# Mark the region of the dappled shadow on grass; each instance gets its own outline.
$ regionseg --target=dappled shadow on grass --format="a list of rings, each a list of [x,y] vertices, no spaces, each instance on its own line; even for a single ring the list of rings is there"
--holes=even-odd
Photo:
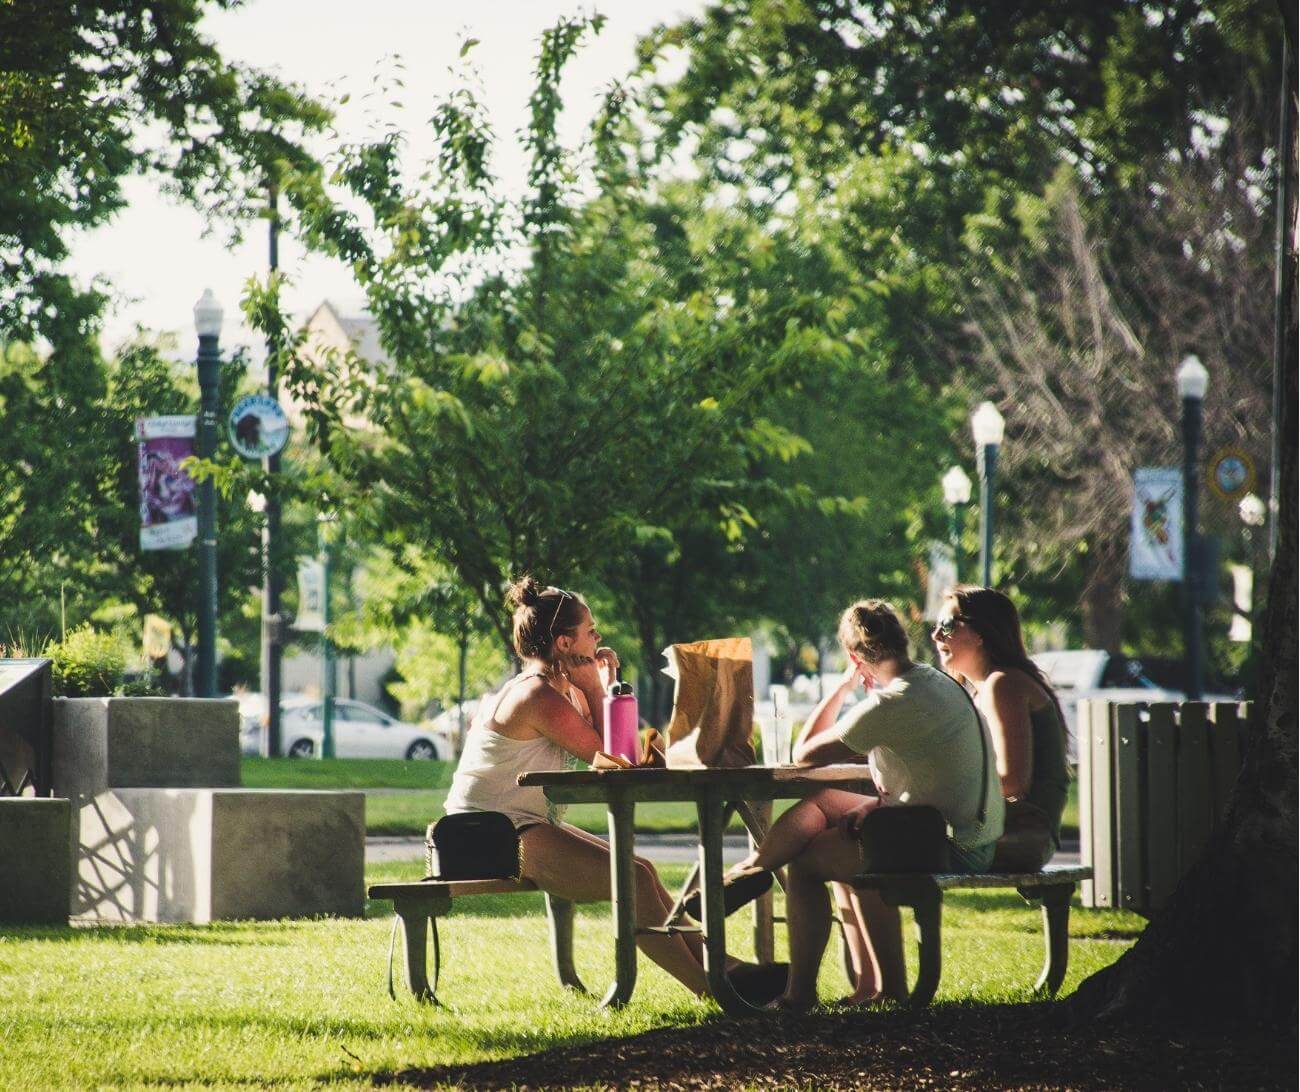
[[[1063,1004],[947,1004],[918,1012],[840,1013],[730,1021],[718,1019],[699,1026],[665,1028],[625,1038],[606,1038],[495,1062],[375,1073],[376,1084],[432,1088],[535,1089],[568,1087],[705,1089],[734,1087],[848,1089],[934,1087],[961,1089],[1015,1088],[1144,1089],[1195,1087],[1293,1088],[1295,1037],[1257,1032],[1237,1037],[1185,1030],[1116,1028],[1099,1023],[1070,1028]]]

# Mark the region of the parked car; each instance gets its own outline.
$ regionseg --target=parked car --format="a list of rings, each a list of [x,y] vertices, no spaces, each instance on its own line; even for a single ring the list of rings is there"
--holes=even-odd
[[[1159,685],[1150,678],[1142,660],[1094,649],[1037,652],[1031,658],[1044,672],[1059,696],[1066,721],[1068,754],[1071,763],[1077,760],[1076,728],[1078,700],[1095,698],[1116,701],[1169,702],[1185,700],[1185,691]],[[1236,699],[1229,695],[1204,695],[1205,701],[1231,701]]]
[[[444,710],[434,717],[430,723],[431,731],[447,753],[455,757],[459,757],[460,721],[460,706],[454,704],[449,708]],[[465,730],[468,730],[473,721],[481,699],[473,698],[463,702]]]
[[[426,727],[405,723],[365,703],[349,699],[336,699],[334,703],[333,730],[335,756],[342,758],[390,758],[414,760],[451,760],[451,748]],[[318,698],[295,697],[281,703],[281,751],[289,757],[309,757],[319,754],[323,743],[323,702]],[[241,748],[245,754],[261,754],[262,750],[264,704],[260,695],[250,695],[248,716],[241,711]]]

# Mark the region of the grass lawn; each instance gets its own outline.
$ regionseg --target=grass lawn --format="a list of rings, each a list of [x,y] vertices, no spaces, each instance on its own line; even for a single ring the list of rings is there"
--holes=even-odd
[[[376,1074],[409,1067],[501,1058],[671,1026],[695,1025],[721,1019],[713,1005],[694,1000],[643,958],[634,1001],[621,1013],[600,1012],[591,999],[563,992],[552,975],[542,897],[477,898],[442,923],[444,1008],[390,1001],[383,990],[390,921],[384,904],[370,907],[364,920],[323,920],[178,926],[0,929],[0,1089],[208,1087],[365,1088]],[[1008,893],[966,892],[945,900],[945,968],[938,1001],[1025,1001],[1043,956],[1038,912]],[[1126,950],[1144,926],[1143,920],[1121,911],[1074,911],[1070,966],[1063,993]],[[581,906],[577,925],[577,968],[591,990],[602,990],[613,974],[607,903]],[[839,997],[845,986],[835,946],[823,965],[822,997]],[[419,861],[368,869],[367,881],[419,876]],[[749,918],[743,913],[732,920],[733,951],[745,956]],[[684,868],[664,866],[665,880],[680,883]]]
[[[440,815],[452,772],[451,763],[419,761],[355,759],[312,760],[242,758],[243,785],[256,788],[378,789],[403,789],[403,793],[369,793],[366,803],[367,833],[374,835],[403,835],[422,836],[428,823]],[[648,833],[694,833],[696,810],[690,803],[652,803],[638,805],[636,810],[637,830]],[[578,827],[603,835],[607,832],[606,812],[601,805],[578,805],[570,808],[566,817]],[[1078,838],[1077,782],[1072,781],[1063,820],[1063,832],[1067,838]],[[738,820],[732,820],[732,830],[743,830]],[[789,803],[777,802],[778,814]]]

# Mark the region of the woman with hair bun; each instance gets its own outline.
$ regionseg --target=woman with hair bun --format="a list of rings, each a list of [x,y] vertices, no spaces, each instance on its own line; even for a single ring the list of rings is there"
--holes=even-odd
[[[974,686],[976,703],[988,721],[997,758],[998,774],[1007,809],[1006,829],[995,850],[994,867],[1000,871],[1027,872],[1041,869],[1059,844],[1060,823],[1069,790],[1064,719],[1058,700],[1042,670],[1028,657],[1015,604],[1002,592],[988,587],[960,585],[948,590],[932,635],[942,665],[948,672]]]
[[[905,804],[935,806],[949,827],[953,871],[984,872],[991,866],[994,844],[1002,830],[1003,810],[987,727],[964,690],[943,672],[910,659],[905,631],[894,609],[882,600],[862,600],[845,609],[837,633],[850,665],[838,685],[813,711],[794,746],[794,762],[819,766],[867,759],[879,795],[873,798],[829,788],[798,803],[775,822],[757,852],[730,873],[729,911],[770,884],[767,872],[789,864],[786,892],[790,942],[790,974],[780,1008],[801,1011],[816,1003],[816,980],[832,922],[826,884],[846,881],[863,869],[859,833],[863,819],[874,808]],[[851,892],[855,922],[844,923],[859,980],[853,999],[905,999],[907,990],[899,914],[874,891]],[[841,718],[840,711],[860,682],[870,691]]]
[[[491,811],[503,813],[514,823],[522,845],[521,875],[552,895],[576,901],[601,901],[610,899],[610,853],[606,842],[562,821],[562,809],[548,802],[541,788],[518,786],[518,776],[524,772],[562,769],[575,763],[589,764],[603,743],[603,695],[619,664],[613,651],[600,645],[601,638],[585,600],[574,592],[543,585],[527,575],[510,587],[507,601],[513,608],[513,641],[522,669],[493,697],[483,701],[468,734],[446,803],[446,812]],[[698,935],[640,936],[637,943],[646,954],[698,996],[707,992],[702,949]],[[636,857],[636,914],[638,927],[662,926],[674,904],[650,862]]]

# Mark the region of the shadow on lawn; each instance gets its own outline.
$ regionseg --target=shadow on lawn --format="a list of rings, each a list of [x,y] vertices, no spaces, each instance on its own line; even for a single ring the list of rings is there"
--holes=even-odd
[[[1015,1088],[1146,1089],[1188,1087],[1293,1088],[1295,1037],[1256,1032],[1235,1037],[1180,1028],[1136,1030],[1093,1023],[1071,1028],[1064,1003],[1019,1005],[944,1004],[919,1012],[841,1013],[733,1021],[718,1019],[699,1026],[666,1028],[622,1039],[608,1038],[500,1061],[372,1074],[376,1084],[423,1087],[496,1088],[625,1087],[688,1089],[729,1087],[846,1089],[922,1087],[966,1089]]]

